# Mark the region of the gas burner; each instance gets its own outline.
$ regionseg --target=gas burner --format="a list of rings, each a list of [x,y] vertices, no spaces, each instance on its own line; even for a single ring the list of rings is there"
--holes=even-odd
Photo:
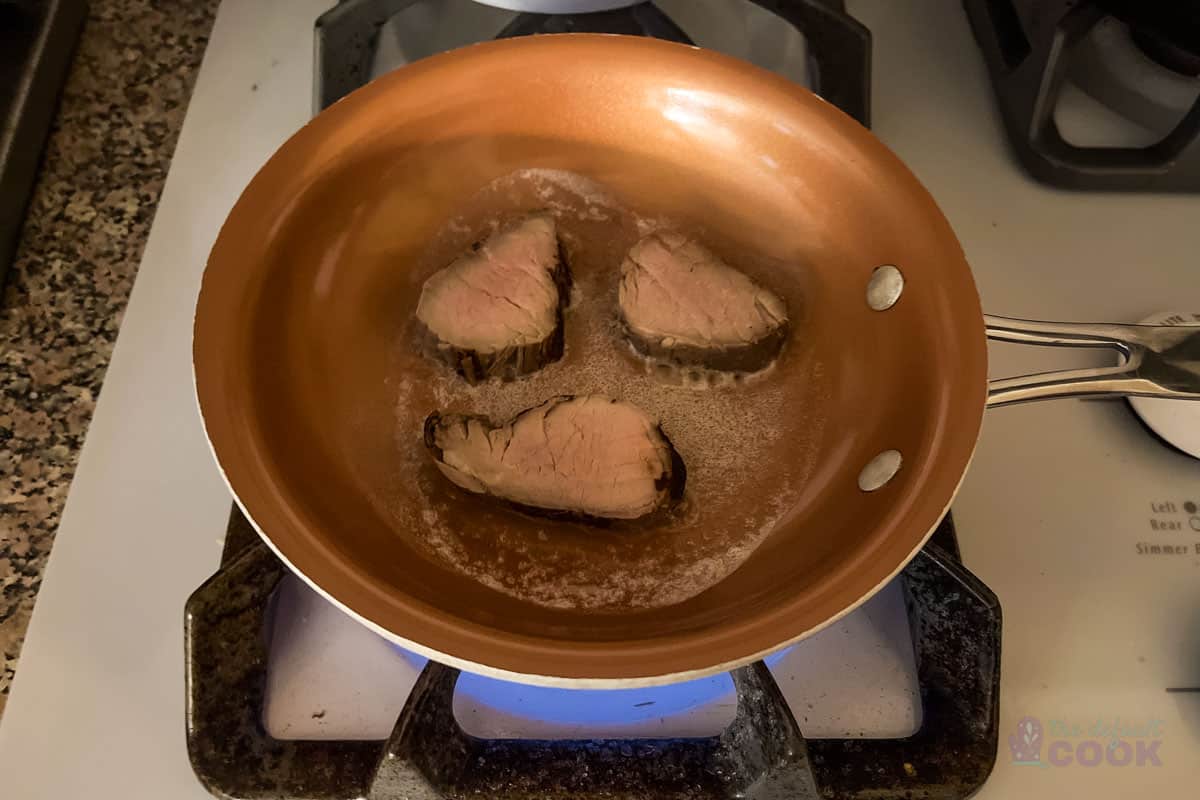
[[[425,56],[477,42],[519,35],[574,32],[615,33],[650,36],[697,45],[743,58],[806,85],[863,124],[869,126],[871,33],[845,12],[843,0],[659,0],[603,12],[572,14],[517,13],[468,0],[343,0],[316,22],[316,63],[314,111],[321,110],[378,75]]]
[[[973,32],[984,54],[1007,131],[1019,159],[1035,178],[1049,184],[1078,189],[1194,192],[1200,190],[1200,69],[1200,13],[1193,4],[1160,2],[1131,3],[1117,0],[963,0]],[[1071,122],[1082,115],[1087,119],[1074,127]],[[1093,139],[1098,130],[1108,138]]]
[[[467,734],[455,718],[452,702],[460,671],[434,662],[425,665],[387,741],[291,741],[272,738],[262,724],[268,677],[268,643],[276,596],[287,569],[257,537],[243,516],[234,510],[219,571],[190,597],[186,608],[187,742],[193,769],[208,791],[222,798],[371,798],[377,800],[479,796],[593,798],[628,796],[691,798],[863,798],[910,795],[949,800],[971,797],[983,784],[994,766],[998,741],[1000,609],[994,594],[958,562],[955,532],[949,516],[901,576],[922,701],[922,724],[914,735],[898,739],[805,739],[767,664],[760,661],[731,673],[738,703],[732,723],[712,737],[566,740],[484,739]]]

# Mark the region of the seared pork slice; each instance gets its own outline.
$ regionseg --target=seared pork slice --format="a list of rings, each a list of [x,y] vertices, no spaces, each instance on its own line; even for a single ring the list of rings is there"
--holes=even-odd
[[[622,265],[619,292],[620,316],[627,336],[638,351],[647,356],[682,365],[699,366],[715,370],[752,372],[764,368],[779,354],[787,335],[788,323],[787,310],[782,299],[741,272],[728,265],[699,242],[675,232],[655,232],[640,240],[629,252]]]
[[[472,384],[495,377],[509,379],[536,371],[563,355],[563,310],[569,301],[569,274],[561,255],[555,222],[548,214],[536,214],[523,219],[495,233],[425,281],[417,309],[417,319],[423,328],[428,352],[436,359],[448,363]]]
[[[481,416],[432,413],[425,422],[425,441],[442,473],[454,483],[470,492],[495,496],[528,509],[564,513],[577,517],[627,520],[645,516],[681,498],[685,479],[684,464],[656,421],[634,405],[597,395],[557,397],[524,411],[510,421],[500,424]]]

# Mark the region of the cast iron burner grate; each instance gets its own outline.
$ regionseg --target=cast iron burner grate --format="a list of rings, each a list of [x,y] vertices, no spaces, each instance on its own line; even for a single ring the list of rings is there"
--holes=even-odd
[[[845,12],[843,0],[727,0],[732,5],[755,5],[804,34],[814,74],[814,91],[862,123],[869,126],[871,38],[868,30]],[[417,5],[432,11],[453,0],[351,0],[344,0],[317,20],[314,95],[314,111],[320,111],[369,81],[380,30],[392,17]],[[548,33],[587,32],[651,36],[691,44],[690,37],[652,2],[646,2],[613,11],[578,14],[504,14],[502,24],[481,39]],[[477,7],[466,12],[477,15],[496,11]],[[472,42],[465,39],[452,44],[458,47]]]
[[[220,570],[191,596],[186,606],[187,740],[193,770],[211,794],[237,800],[427,800],[476,797],[536,798],[748,798],[755,800],[904,798],[934,800],[963,800],[978,791],[994,766],[998,737],[1001,610],[993,593],[959,563],[953,523],[947,516],[931,541],[904,570],[901,577],[912,637],[923,713],[920,731],[903,739],[804,739],[767,666],[760,661],[731,673],[737,696],[736,718],[720,736],[688,739],[484,740],[466,734],[453,717],[452,698],[459,671],[430,661],[420,676],[387,741],[283,741],[268,736],[263,721],[273,597],[287,571],[236,509],[231,518]]]
[[[960,800],[975,793],[991,773],[997,752],[1001,613],[994,594],[961,565],[953,524],[949,516],[901,575],[923,708],[921,730],[903,739],[805,739],[766,665],[761,661],[731,672],[738,705],[733,722],[718,736],[692,739],[486,740],[467,735],[454,719],[452,699],[459,671],[430,661],[421,673],[387,741],[283,741],[267,735],[263,720],[273,599],[287,570],[234,508],[220,568],[188,601],[185,617],[188,749],[193,769],[212,794],[237,800],[426,800],[474,797],[602,798],[631,797],[865,800],[869,798]],[[835,0],[752,0],[803,31],[816,71],[815,90],[866,125],[868,121],[870,36]],[[346,0],[318,20],[316,102],[319,110],[367,81],[380,26],[417,0]],[[497,35],[517,35],[557,31],[622,32],[687,41],[687,34],[647,2],[622,11],[582,15],[517,15]]]
[[[1042,182],[1072,189],[1200,192],[1200,93],[1160,141],[1147,147],[1080,147],[1067,142],[1053,118],[1074,52],[1099,24],[1112,17],[1128,28],[1130,38],[1152,63],[1179,84],[1200,77],[1200,5],[1166,0],[963,0],[974,35],[984,54],[1005,127],[1016,154],[1029,173]],[[1132,121],[1150,123],[1151,102],[1137,99],[1140,89],[1110,77],[1093,77],[1108,84],[1104,92],[1133,110]],[[1091,66],[1097,73],[1120,66],[1111,63]],[[1123,66],[1134,71],[1138,61]]]

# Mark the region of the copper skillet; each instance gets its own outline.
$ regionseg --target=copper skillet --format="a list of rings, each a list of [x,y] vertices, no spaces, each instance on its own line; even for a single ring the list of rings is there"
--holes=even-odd
[[[219,235],[204,275],[194,323],[194,369],[200,409],[218,463],[246,516],[290,567],[330,600],[387,638],[449,664],[530,683],[584,686],[651,685],[727,670],[810,635],[862,603],[904,567],[948,509],[971,459],[985,406],[1059,396],[1114,393],[1200,398],[1195,329],[1034,323],[984,317],[961,246],[931,197],[902,163],[867,130],[812,94],[770,73],[712,52],[641,38],[571,35],[502,40],[433,57],[383,77],[325,111],[281,147],[246,188]],[[737,572],[691,601],[650,611],[602,615],[541,608],[499,594],[419,556],[407,531],[366,501],[359,453],[350,444],[366,424],[386,440],[394,419],[379,380],[388,349],[386,296],[409,255],[477,188],[498,175],[528,166],[553,166],[597,177],[623,194],[751,246],[766,247],[812,269],[803,334],[836,374],[808,507],[794,509]],[[993,381],[987,379],[986,337],[1032,343],[1114,347],[1125,355],[1124,366]],[[348,258],[346,232],[369,198],[387,197],[385,222]]]

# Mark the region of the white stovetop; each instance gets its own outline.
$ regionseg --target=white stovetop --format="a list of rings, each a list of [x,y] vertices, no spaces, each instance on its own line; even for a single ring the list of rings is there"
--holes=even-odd
[[[329,0],[228,0],[222,4],[45,577],[0,733],[0,793],[6,798],[206,798],[188,766],[183,733],[182,608],[187,597],[217,566],[230,499],[212,462],[195,413],[189,360],[192,307],[207,252],[228,209],[255,169],[310,115],[312,22]],[[1200,499],[1200,462],[1171,452],[1145,434],[1121,402],[1058,402],[989,412],[975,462],[954,508],[966,564],[998,593],[1004,610],[1001,752],[982,798],[1192,796],[1200,777],[1200,694],[1168,694],[1166,686],[1200,686],[1200,534],[1192,530],[1183,502]],[[849,2],[850,10],[874,32],[874,127],[928,185],[952,221],[973,264],[985,304],[994,313],[1046,318],[1137,320],[1164,307],[1200,309],[1200,197],[1063,193],[1035,184],[1017,168],[1004,141],[986,73],[958,2],[925,0],[911,3]],[[387,729],[414,669],[409,661],[296,586],[289,587],[292,620],[277,631],[268,726],[280,735],[369,736]],[[894,587],[774,666],[808,735],[896,735],[915,725],[910,654]],[[1047,737],[1078,745],[1095,723],[1154,728],[1161,766],[1030,768],[1014,764],[1005,745],[1019,718],[1041,718]],[[1063,355],[1007,347],[993,350],[994,375],[1061,365]],[[313,674],[349,675],[351,687],[392,686],[367,704],[319,694]],[[663,732],[711,731],[729,713],[716,702],[697,713],[658,724]],[[529,728],[529,724],[495,711],[474,716],[477,733]],[[1138,555],[1138,543],[1187,545],[1195,556]],[[1181,530],[1155,531],[1150,520],[1178,521]]]

